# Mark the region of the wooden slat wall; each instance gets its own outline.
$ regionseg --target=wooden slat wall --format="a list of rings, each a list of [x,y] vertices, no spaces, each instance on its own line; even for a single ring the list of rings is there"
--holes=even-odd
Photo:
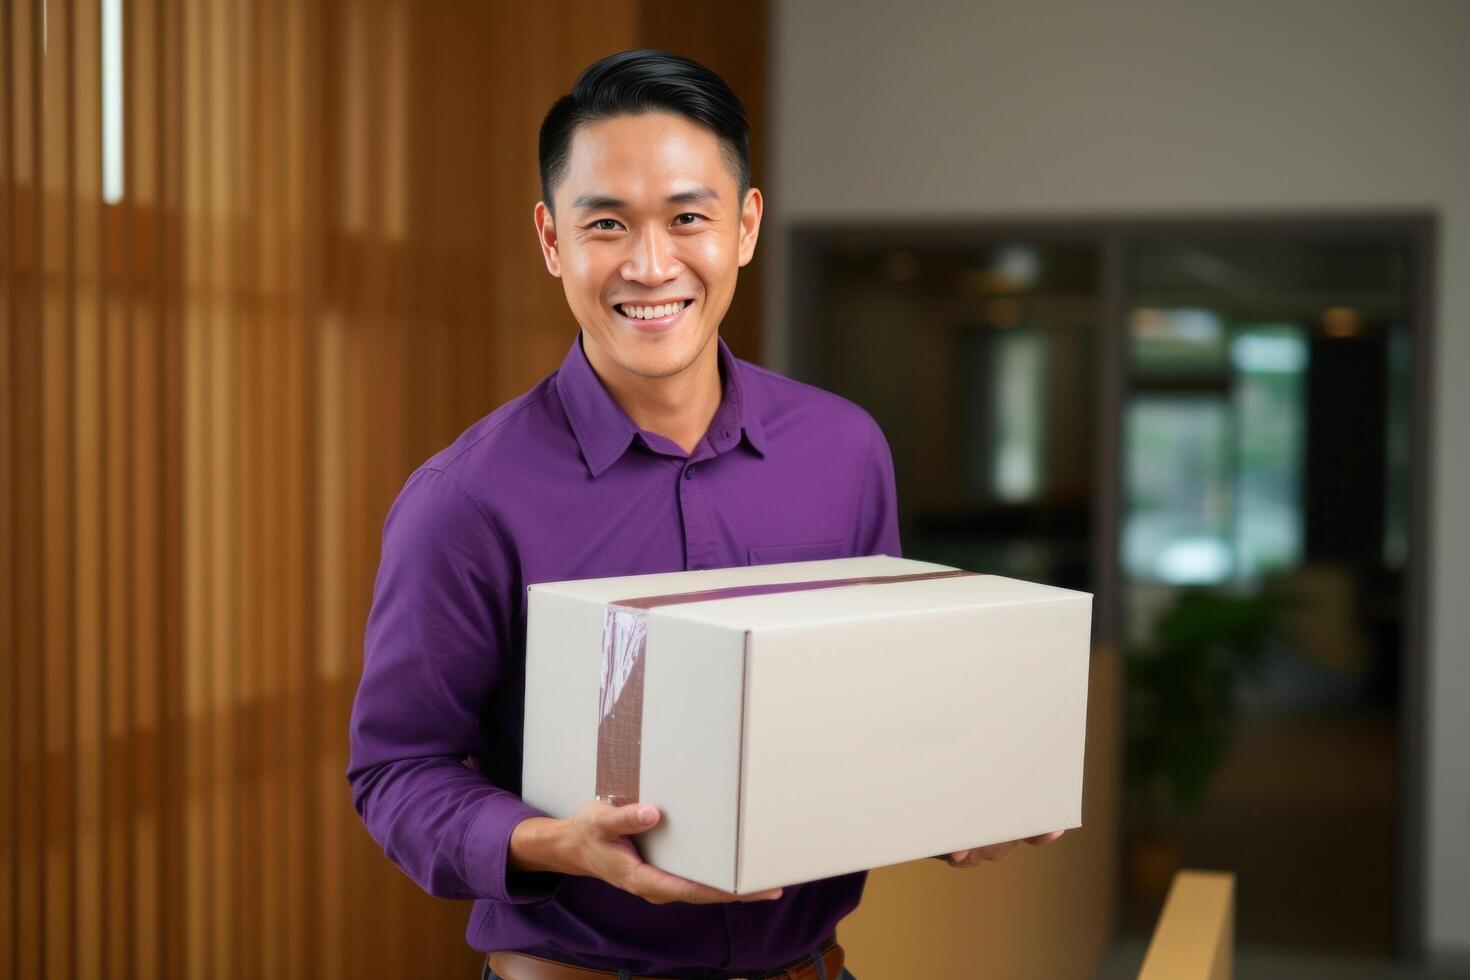
[[[468,905],[429,899],[387,862],[356,819],[345,780],[347,723],[384,515],[407,473],[471,422],[555,368],[576,330],[556,282],[545,274],[533,234],[536,129],[543,111],[589,61],[640,44],[680,49],[726,75],[749,104],[761,147],[765,23],[760,8],[652,2],[413,3],[408,0],[123,0],[125,191],[118,203],[102,203],[102,19],[98,0],[0,0],[0,692],[0,976],[474,976],[476,958],[462,942]],[[756,275],[748,269],[723,332],[739,353],[758,359]]]

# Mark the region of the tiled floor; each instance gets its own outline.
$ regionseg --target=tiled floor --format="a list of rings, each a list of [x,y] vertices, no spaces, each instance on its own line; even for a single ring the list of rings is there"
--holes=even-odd
[[[1352,712],[1322,712],[1242,719],[1227,761],[1214,780],[1208,800],[1176,828],[1182,867],[1236,873],[1236,937],[1241,946],[1332,950],[1343,956],[1388,956],[1392,949],[1395,903],[1397,776],[1393,719],[1390,715]],[[1151,932],[1164,896],[1134,896],[1124,909],[1123,927],[1128,935]]]

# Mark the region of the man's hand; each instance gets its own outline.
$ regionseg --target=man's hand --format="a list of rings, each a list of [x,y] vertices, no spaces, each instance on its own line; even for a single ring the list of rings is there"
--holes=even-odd
[[[988,861],[999,861],[1010,853],[1020,841],[1012,841],[935,856],[936,859],[944,860],[949,866],[959,868],[971,868]],[[1027,838],[1023,842],[1036,846],[1047,844],[1063,836],[1065,829]]]
[[[655,827],[662,816],[657,807],[647,804],[613,805],[598,801],[586,802],[564,821],[536,816],[519,823],[512,835],[510,864],[514,870],[558,872],[595,877],[657,905],[672,902],[703,904],[737,901],[748,902],[779,898],[783,890],[779,888],[739,896],[670,874],[644,861],[630,837]]]

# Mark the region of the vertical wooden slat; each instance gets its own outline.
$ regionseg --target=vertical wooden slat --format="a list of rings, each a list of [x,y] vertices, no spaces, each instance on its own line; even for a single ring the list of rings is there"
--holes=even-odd
[[[261,545],[260,496],[265,477],[260,468],[259,409],[261,379],[259,369],[258,241],[261,174],[257,159],[261,149],[258,96],[259,72],[259,8],[252,3],[236,3],[232,48],[233,69],[232,114],[234,176],[231,219],[234,243],[231,298],[236,307],[233,343],[237,378],[233,442],[237,452],[236,472],[240,477],[237,518],[240,536],[236,543],[241,614],[238,621],[240,645],[235,658],[236,776],[243,791],[238,797],[239,824],[235,856],[239,901],[237,912],[240,939],[236,969],[241,975],[269,975],[270,951],[266,949],[262,913],[267,897],[262,890],[265,803],[261,776],[262,662],[264,651],[261,640],[263,601],[259,570]]]
[[[283,666],[289,715],[287,721],[287,796],[286,889],[287,953],[292,975],[304,977],[313,975],[313,937],[318,936],[320,896],[310,870],[315,826],[313,747],[311,737],[312,700],[309,695],[313,653],[311,604],[307,600],[313,579],[314,541],[307,518],[314,501],[314,427],[307,387],[315,373],[313,333],[317,328],[315,249],[308,244],[308,231],[316,218],[308,143],[317,130],[309,124],[312,88],[307,84],[312,44],[318,38],[311,28],[313,9],[301,4],[286,4],[282,26],[283,92],[285,240],[283,250],[288,278],[287,330],[283,347],[286,401],[284,436],[289,462],[283,493],[284,515],[281,531],[289,548],[283,583],[287,658]]]
[[[348,500],[344,445],[346,434],[346,332],[340,316],[325,310],[321,318],[316,392],[317,464],[320,473],[314,515],[318,557],[314,592],[318,598],[312,703],[318,707],[315,746],[331,746],[345,725],[339,692],[345,688],[347,639],[352,632],[345,618],[346,590],[338,571],[345,563],[347,537],[344,500]],[[313,826],[315,843],[314,877],[324,900],[320,902],[321,941],[315,945],[315,973],[319,976],[348,976],[347,963],[351,956],[347,940],[351,916],[342,897],[350,893],[342,810],[347,798],[339,752],[320,751],[316,766],[318,814]]]
[[[212,860],[215,876],[212,928],[213,975],[223,977],[241,975],[236,953],[240,949],[241,867],[244,839],[240,814],[240,789],[237,666],[243,647],[240,641],[239,506],[239,471],[235,419],[237,376],[234,343],[236,323],[232,298],[236,284],[233,187],[237,178],[236,105],[238,58],[232,39],[238,14],[233,0],[212,0],[207,8],[211,26],[208,61],[215,69],[207,73],[211,142],[207,161],[210,183],[208,207],[210,371],[212,607],[215,618],[211,630],[212,720],[212,792],[215,816]]]
[[[184,536],[182,563],[183,666],[187,673],[183,694],[184,726],[189,734],[184,743],[184,896],[182,974],[191,977],[208,976],[213,970],[211,934],[215,902],[214,833],[219,814],[210,767],[214,750],[212,695],[214,657],[210,654],[214,616],[211,553],[213,544],[211,502],[212,479],[210,381],[212,317],[210,290],[209,151],[209,3],[196,3],[184,18],[182,80],[183,153],[181,207],[183,247],[181,261],[183,329],[183,508]]]
[[[261,626],[257,636],[259,674],[257,732],[260,799],[259,924],[263,974],[271,976],[288,976],[286,941],[285,793],[282,666],[289,653],[283,642],[282,573],[285,557],[281,532],[281,499],[283,487],[282,388],[281,355],[285,330],[283,315],[289,301],[285,291],[285,256],[281,248],[283,218],[280,120],[283,89],[280,58],[282,3],[275,1],[255,4],[257,16],[252,51],[254,65],[255,139],[252,158],[257,188],[254,290],[256,384],[251,387],[252,471],[258,474],[258,548],[256,569]]]
[[[127,327],[127,240],[126,205],[120,203],[103,208],[103,269],[99,283],[100,357],[103,372],[101,398],[105,406],[102,444],[104,503],[101,559],[105,569],[104,623],[101,654],[103,789],[103,821],[102,854],[105,901],[103,912],[104,970],[107,976],[130,977],[133,958],[133,930],[131,819],[133,808],[132,773],[135,764],[129,750],[132,725],[130,682],[133,582],[129,559],[131,547],[129,464],[131,457],[129,384],[131,340]]]
[[[132,654],[128,661],[132,723],[129,751],[133,758],[133,804],[129,841],[132,857],[133,968],[139,976],[158,976],[162,967],[161,932],[163,923],[161,814],[164,804],[161,793],[160,614],[160,470],[158,349],[160,344],[159,173],[157,92],[160,41],[155,0],[139,0],[125,7],[126,149],[129,279],[126,323],[132,352],[126,382],[130,407],[130,505],[128,519],[132,532],[129,567],[135,588],[132,613]]]
[[[12,332],[10,391],[14,429],[12,467],[14,550],[17,572],[13,584],[17,675],[16,746],[18,765],[16,788],[18,854],[17,885],[17,976],[44,975],[44,788],[41,780],[44,712],[42,694],[41,575],[39,438],[41,431],[38,391],[41,296],[37,281],[40,253],[40,122],[41,26],[38,3],[19,0],[14,4],[11,34],[14,192]]]
[[[0,784],[10,789],[0,813],[0,968],[15,976],[20,976],[20,868],[24,843],[20,833],[20,710],[21,650],[14,592],[20,576],[18,543],[15,536],[18,513],[13,484],[18,471],[13,394],[16,390],[13,348],[17,334],[18,269],[15,214],[20,183],[16,167],[16,29],[15,0],[0,2],[0,383],[0,508],[0,643],[15,653],[0,662],[3,744],[0,748]]]
[[[343,191],[339,206],[333,299],[344,322],[346,370],[345,413],[350,419],[368,419],[371,330],[367,311],[373,306],[363,284],[372,278],[363,274],[365,248],[358,243],[366,241],[371,172],[369,130],[370,17],[363,0],[343,0],[337,5],[342,43],[339,61],[341,68],[338,159]],[[347,547],[341,557],[349,603],[346,612],[351,637],[356,638],[354,626],[362,612],[363,566],[370,560],[369,537],[355,533],[348,536]],[[343,946],[345,968],[351,976],[372,968],[367,958],[381,911],[373,908],[348,917]],[[364,487],[366,460],[371,452],[371,424],[350,425],[344,435],[344,468],[347,485]],[[347,894],[376,889],[375,869],[360,860],[364,846],[360,838],[346,838],[348,860],[341,881]],[[344,503],[349,528],[358,528],[371,517],[366,493],[351,493]],[[337,716],[343,718],[339,702]]]
[[[43,845],[44,959],[46,976],[64,978],[73,975],[71,936],[74,923],[74,806],[71,773],[74,769],[73,713],[72,554],[72,441],[70,371],[74,319],[72,118],[70,49],[71,25],[66,3],[47,3],[41,9],[40,69],[41,91],[36,121],[39,153],[38,264],[39,315],[36,325],[40,347],[40,440],[42,617],[42,708],[44,720],[41,766],[44,800]]]
[[[107,588],[103,655],[104,723],[104,807],[106,832],[103,839],[106,898],[104,909],[105,971],[109,976],[132,977],[136,944],[134,884],[136,863],[132,835],[135,796],[133,775],[137,767],[132,750],[133,718],[132,675],[135,584],[130,559],[133,549],[131,464],[133,460],[131,378],[132,344],[129,301],[132,288],[130,244],[131,191],[135,182],[125,137],[122,145],[110,152],[120,152],[124,169],[121,201],[105,208],[102,298],[102,358],[105,369],[103,399],[108,408],[103,438],[105,482],[104,551]],[[130,48],[131,20],[124,6],[120,26],[122,92],[111,95],[121,98],[124,135],[135,120],[127,96],[132,86]]]
[[[346,195],[324,193],[318,196],[322,259],[318,369],[312,381],[317,390],[317,466],[320,474],[316,511],[319,562],[317,570],[318,622],[313,700],[318,704],[316,746],[339,745],[347,715],[342,694],[349,671],[351,560],[349,545],[359,537],[348,532],[359,495],[345,491],[352,485],[348,464],[363,427],[349,423],[348,399],[349,358],[357,345],[345,315],[340,248],[329,250],[345,229]],[[362,839],[351,836],[343,819],[347,799],[342,752],[322,750],[317,766],[319,803],[316,873],[324,900],[316,966],[322,976],[361,975],[365,951],[354,942],[360,918],[343,898],[357,891],[357,865],[351,858],[359,852]],[[339,3],[327,6],[321,26],[322,36],[340,39],[336,44],[324,45],[318,79],[323,107],[321,173],[335,177],[322,191],[350,184],[345,134],[354,122],[346,67],[355,53],[345,24],[350,15]]]
[[[75,169],[76,245],[76,352],[73,375],[76,458],[76,520],[72,559],[75,568],[76,704],[74,735],[78,749],[74,772],[77,807],[77,855],[75,953],[77,964],[102,964],[104,871],[102,856],[104,748],[102,667],[103,585],[105,571],[101,549],[103,498],[102,425],[103,421],[100,293],[102,274],[100,11],[98,3],[74,2]]]
[[[186,858],[184,820],[186,800],[184,744],[188,736],[183,709],[184,691],[189,669],[182,644],[182,603],[183,529],[177,517],[183,510],[182,344],[181,237],[182,228],[183,152],[182,19],[185,0],[158,0],[160,45],[157,95],[160,163],[158,172],[160,225],[158,291],[160,337],[157,350],[160,459],[159,588],[160,650],[157,681],[161,694],[159,762],[161,768],[160,793],[164,802],[160,819],[161,905],[159,928],[161,959],[167,976],[183,975],[185,929],[180,928],[188,900],[184,892]]]

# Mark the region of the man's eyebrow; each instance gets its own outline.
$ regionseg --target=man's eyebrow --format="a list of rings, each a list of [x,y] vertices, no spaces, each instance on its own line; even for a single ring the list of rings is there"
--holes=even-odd
[[[576,198],[571,204],[574,211],[590,211],[608,209],[627,208],[627,202],[621,199],[598,194],[584,193]],[[668,196],[665,202],[675,204],[694,204],[718,201],[718,193],[706,186],[700,187]]]
[[[616,198],[588,193],[584,193],[576,198],[572,204],[573,210],[582,211],[620,208],[626,206],[627,202]]]
[[[695,189],[671,195],[666,199],[667,203],[686,204],[694,204],[718,201],[718,194],[708,186],[701,186]]]

